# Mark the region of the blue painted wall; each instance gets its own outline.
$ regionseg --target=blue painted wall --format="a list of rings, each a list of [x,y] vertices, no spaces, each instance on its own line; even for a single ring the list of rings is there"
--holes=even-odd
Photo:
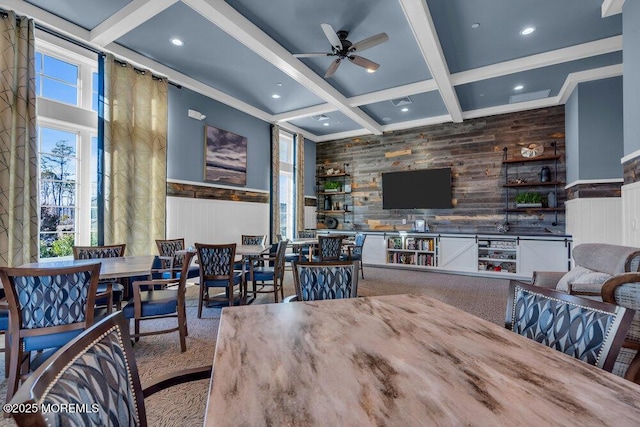
[[[185,88],[180,89],[170,85],[169,90],[168,144],[167,178],[172,179],[199,182],[204,182],[204,140],[205,125],[214,126],[247,137],[247,189],[269,190],[270,174],[270,124],[246,114],[205,96]],[[205,119],[201,121],[188,117],[188,109],[196,110],[206,115]]]
[[[167,175],[168,179],[204,182],[204,139],[205,125],[215,126],[246,137],[248,141],[247,166],[247,183],[245,188],[270,191],[270,138],[271,132],[269,123],[265,122],[191,90],[170,85],[169,90],[168,144]],[[305,140],[305,195],[311,196],[315,195],[315,168],[316,146],[313,141]],[[205,119],[201,121],[188,117],[189,108],[206,115]]]
[[[625,78],[623,83],[624,97],[624,155],[628,155],[640,149],[640,28],[640,2],[636,0],[630,0],[624,2],[623,11],[623,54],[624,74]]]
[[[611,78],[582,83],[577,86],[565,107],[567,166],[567,183],[571,183],[577,180],[590,180],[622,178],[622,166],[619,160],[624,156],[623,121],[623,103],[622,96],[623,86],[622,77]]]

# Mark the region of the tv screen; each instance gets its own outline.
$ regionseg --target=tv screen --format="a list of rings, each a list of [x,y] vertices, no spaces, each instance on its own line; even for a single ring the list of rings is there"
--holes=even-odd
[[[383,209],[418,209],[422,208],[437,209],[452,208],[451,197],[452,199],[451,168],[443,168],[439,169],[429,169],[382,173]]]

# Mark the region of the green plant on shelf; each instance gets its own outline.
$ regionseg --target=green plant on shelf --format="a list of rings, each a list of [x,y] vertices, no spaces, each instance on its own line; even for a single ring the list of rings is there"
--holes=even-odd
[[[324,183],[324,187],[325,191],[339,191],[341,184],[339,181],[328,181]]]
[[[516,204],[520,205],[525,204],[542,204],[542,197],[539,193],[533,192],[524,192],[516,195]]]

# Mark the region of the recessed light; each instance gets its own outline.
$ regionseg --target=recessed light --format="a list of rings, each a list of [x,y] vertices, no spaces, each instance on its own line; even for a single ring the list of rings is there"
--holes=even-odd
[[[374,69],[367,69],[367,72],[370,73],[374,73],[377,71]]]
[[[385,117],[381,119],[386,122],[391,121],[391,118],[389,117]]]
[[[471,28],[476,29],[480,27],[480,23],[473,23],[471,26]]]
[[[276,86],[281,87],[282,85],[282,83],[276,83]]]
[[[520,31],[520,34],[523,35],[528,35],[534,32],[537,29],[534,27],[526,27]]]
[[[409,108],[405,107],[401,109],[402,112],[406,112],[409,111]]]
[[[183,46],[184,42],[181,39],[177,38],[172,38],[171,41],[172,44],[176,46]]]
[[[327,122],[326,122],[322,124],[324,125],[322,126],[328,126],[331,124]]]
[[[523,89],[525,87],[522,85],[516,85],[514,88],[514,90],[518,91]]]
[[[277,99],[281,98],[282,97],[278,94],[274,94],[273,93],[272,98]]]

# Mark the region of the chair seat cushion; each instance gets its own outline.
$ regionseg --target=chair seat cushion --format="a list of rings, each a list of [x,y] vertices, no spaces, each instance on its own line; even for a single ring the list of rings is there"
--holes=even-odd
[[[349,255],[341,255],[340,258],[341,261],[361,261],[362,257],[360,254],[352,254],[349,258]]]
[[[207,280],[209,281],[205,281],[205,286],[210,287],[227,287],[228,285],[228,280]],[[233,275],[234,285],[240,284],[242,280],[242,272],[240,271],[234,271],[234,277]]]
[[[568,293],[571,289],[572,291],[593,292],[600,292],[603,283],[611,277],[608,273],[597,272],[581,266],[577,266],[565,274],[558,282],[556,286],[556,290]]]
[[[177,310],[177,290],[156,290],[151,292],[141,292],[142,314],[143,317],[175,313]],[[123,309],[123,313],[126,318],[135,318],[135,305],[133,300],[131,299]]]
[[[308,262],[308,257],[304,255],[301,256],[299,253],[287,253],[285,256],[285,261],[288,262],[300,261],[303,262]]]
[[[9,311],[6,309],[0,309],[0,331],[5,331],[8,329],[8,325]]]
[[[81,333],[83,332],[83,329],[78,329],[76,330],[61,332],[47,335],[26,337],[23,338],[24,347],[25,351],[35,351],[44,349],[61,347]]]
[[[254,267],[253,272],[253,277],[255,281],[268,281],[273,280],[275,271],[274,267]],[[248,273],[246,273],[247,280],[251,280],[251,275],[249,271]]]

